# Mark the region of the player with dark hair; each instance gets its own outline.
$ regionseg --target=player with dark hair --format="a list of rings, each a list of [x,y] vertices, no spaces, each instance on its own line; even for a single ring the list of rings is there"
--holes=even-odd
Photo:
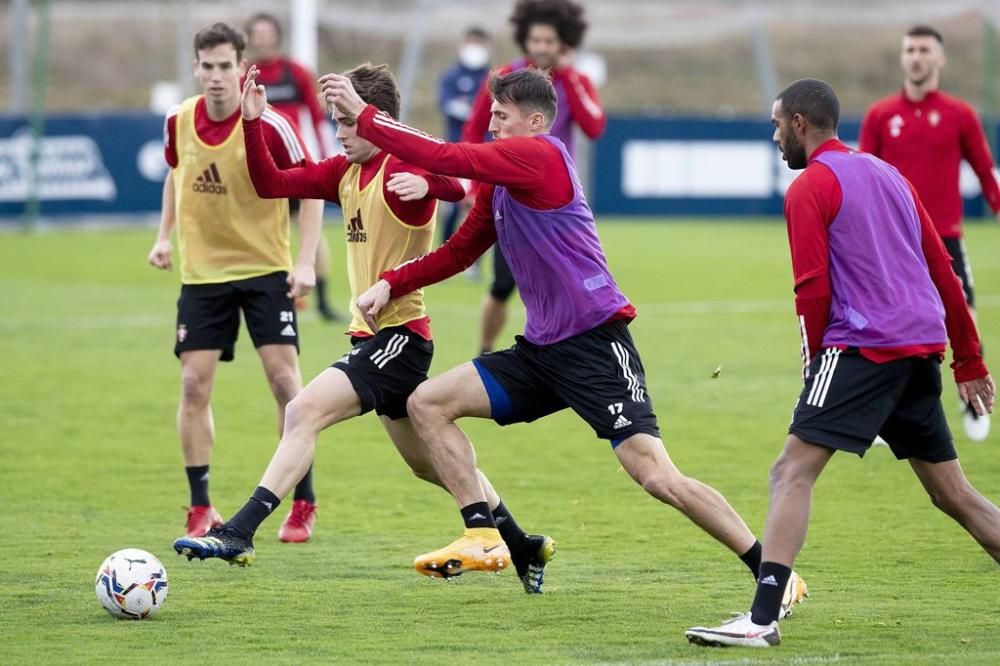
[[[173,547],[190,557],[217,557],[245,566],[254,561],[252,535],[311,464],[318,433],[336,423],[375,410],[394,445],[418,477],[440,485],[406,414],[406,398],[427,376],[433,351],[429,321],[425,311],[422,292],[417,290],[400,299],[368,325],[356,307],[348,330],[353,349],[310,382],[289,406],[286,427],[277,450],[260,483],[245,506],[224,525],[201,539],[179,538]],[[346,154],[299,168],[280,170],[273,162],[261,136],[260,116],[266,100],[265,89],[256,83],[256,71],[251,66],[243,92],[244,127],[250,171],[257,191],[264,197],[292,196],[321,198],[339,202],[344,212],[350,285],[355,296],[394,264],[426,254],[432,245],[436,199],[456,201],[465,195],[457,179],[431,175],[378,148],[357,134],[354,118],[332,110]],[[555,550],[549,537],[524,534],[483,474],[477,478],[491,500],[485,512],[505,525],[504,538],[514,545],[510,550],[501,542],[482,565],[501,570],[511,558],[519,570],[533,567],[536,577],[521,576],[526,592],[541,593],[542,569]],[[400,99],[396,81],[385,65],[362,65],[344,73],[362,97],[391,118],[399,116]]]
[[[935,506],[960,523],[995,560],[1000,561],[1000,510],[971,486],[961,469],[941,404],[941,362],[949,339],[954,353],[952,367],[961,397],[975,405],[981,415],[992,411],[996,389],[982,358],[978,335],[947,252],[913,186],[891,166],[872,155],[851,150],[837,139],[839,104],[833,90],[820,80],[798,80],[780,93],[772,108],[773,137],[790,169],[805,169],[786,191],[785,210],[795,283],[795,303],[801,333],[805,380],[783,450],[770,472],[771,492],[760,575],[751,611],[715,627],[695,627],[685,633],[690,641],[701,645],[767,647],[780,643],[781,592],[806,537],[814,483],[836,450],[863,455],[880,433],[898,459],[908,461]]]
[[[573,0],[518,0],[509,19],[514,28],[514,39],[524,56],[500,68],[496,73],[500,76],[526,68],[535,68],[549,72],[556,92],[557,112],[549,132],[563,143],[572,158],[574,153],[573,126],[578,126],[589,139],[597,139],[604,131],[606,118],[601,101],[590,79],[572,66],[573,55],[582,44],[587,27],[582,6]],[[494,279],[482,304],[480,348],[483,353],[492,351],[507,319],[508,301],[517,285],[499,243],[493,253]],[[485,139],[491,120],[491,96],[488,83],[484,82],[475,101],[471,115],[463,131],[463,142],[478,143]]]
[[[247,173],[240,117],[240,77],[244,70],[244,36],[228,24],[216,23],[198,32],[194,40],[195,74],[204,92],[169,110],[165,123],[165,158],[171,169],[165,180],[159,232],[148,259],[155,268],[172,269],[172,230],[177,227],[182,288],[178,308],[175,352],[182,367],[182,390],[177,422],[192,499],[185,532],[198,537],[222,522],[209,497],[209,466],[215,435],[210,401],[218,362],[233,360],[241,309],[277,404],[279,433],[283,424],[286,406],[302,387],[297,355],[298,337],[294,298],[309,292],[315,282],[314,265],[324,203],[312,199],[303,202],[299,215],[301,246],[296,263],[291,264],[288,201],[259,199]],[[308,156],[294,128],[283,115],[268,107],[262,111],[263,140],[282,169],[304,164]],[[295,495],[316,502],[310,478],[302,478]]]
[[[301,64],[282,54],[282,28],[278,17],[268,13],[256,13],[246,23],[249,62],[257,67],[259,83],[268,87],[268,104],[286,115],[300,132],[311,153],[321,159],[337,154],[337,147],[331,124],[318,100],[314,74]],[[340,318],[329,303],[327,289],[330,260],[330,250],[325,238],[321,235],[317,253],[315,295],[317,312],[325,321],[336,321]],[[290,201],[293,213],[297,208],[298,200],[293,197]]]
[[[466,221],[446,244],[429,254],[387,271],[356,303],[371,326],[378,314],[420,287],[438,282],[464,269],[496,242],[502,245],[521,288],[527,311],[527,326],[512,348],[484,355],[423,383],[408,400],[408,411],[437,477],[457,500],[467,532],[455,543],[417,558],[418,569],[430,574],[484,560],[501,540],[476,475],[474,447],[455,421],[463,417],[489,418],[502,425],[532,421],[569,407],[588,423],[600,438],[609,440],[620,464],[650,495],[676,508],[741,558],[756,577],[761,546],[739,516],[717,491],[683,474],[673,464],[662,443],[639,356],[627,326],[637,314],[612,277],[572,160],[561,141],[548,133],[558,105],[553,85],[544,73],[528,68],[491,79],[493,142],[484,144],[448,144],[404,125],[364,103],[344,77],[329,75],[321,79],[324,93],[346,116],[357,118],[358,134],[370,142],[435,172],[474,179],[484,184]],[[788,603],[801,600],[806,588],[799,579],[790,581]]]
[[[942,35],[930,26],[916,26],[907,32],[902,41],[901,65],[905,76],[902,91],[875,102],[863,117],[860,135],[860,149],[879,157],[895,167],[914,185],[951,257],[955,271],[962,281],[966,301],[974,313],[975,306],[972,271],[962,236],[963,203],[959,185],[960,163],[965,158],[977,175],[985,199],[1000,221],[1000,174],[995,165],[982,126],[974,109],[964,101],[939,90],[940,78],[945,59]],[[971,441],[983,441],[988,437],[990,422],[988,415],[981,415],[970,405],[964,405],[964,427]]]

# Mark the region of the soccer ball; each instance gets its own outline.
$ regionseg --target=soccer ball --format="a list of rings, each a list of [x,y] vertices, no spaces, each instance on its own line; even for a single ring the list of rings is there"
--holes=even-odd
[[[140,549],[130,548],[117,551],[109,556],[102,564],[97,573],[96,580],[96,595],[101,604],[108,612],[117,617],[131,619],[144,619],[152,615],[162,606],[168,591],[168,582],[165,569],[158,559],[151,554]]]

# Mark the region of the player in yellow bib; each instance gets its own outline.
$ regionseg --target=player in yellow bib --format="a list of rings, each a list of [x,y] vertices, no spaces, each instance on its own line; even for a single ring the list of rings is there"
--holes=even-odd
[[[261,117],[266,101],[264,86],[257,85],[255,67],[251,67],[244,87],[242,103],[249,172],[259,195],[266,197],[316,197],[338,202],[343,210],[352,303],[352,320],[348,329],[353,349],[314,379],[288,406],[284,432],[277,450],[260,483],[245,506],[225,524],[202,538],[182,538],[174,541],[175,550],[190,557],[216,557],[245,566],[254,560],[253,533],[312,463],[317,434],[333,424],[374,410],[403,458],[418,477],[441,486],[425,456],[424,447],[414,433],[406,411],[406,399],[427,376],[434,350],[421,289],[391,301],[378,317],[376,334],[352,302],[387,270],[430,252],[437,199],[459,202],[466,193],[454,178],[432,175],[385,152],[357,135],[354,120],[333,112],[345,154],[300,168],[280,169],[263,141]],[[503,538],[490,549],[491,556],[466,568],[445,560],[419,572],[448,578],[473,568],[498,572],[513,561],[527,593],[541,592],[543,568],[554,553],[554,542],[544,535],[528,535],[521,529],[484,475],[479,476],[489,502],[483,511],[491,512]],[[398,117],[399,95],[396,82],[386,67],[365,64],[346,73],[361,97],[391,116]]]
[[[185,531],[198,537],[222,521],[208,493],[209,464],[214,441],[214,426],[210,401],[218,362],[233,360],[241,309],[277,405],[280,433],[287,404],[303,387],[298,362],[298,331],[293,298],[308,292],[315,283],[314,264],[322,219],[323,201],[304,201],[299,216],[301,247],[296,263],[291,263],[288,200],[259,198],[247,170],[240,110],[240,78],[245,70],[243,34],[220,22],[198,32],[194,39],[195,73],[203,92],[168,112],[165,124],[165,155],[171,170],[165,179],[160,228],[148,261],[159,269],[172,269],[172,231],[177,229],[182,287],[178,307],[175,353],[181,361],[182,387],[177,422],[192,498]],[[269,108],[263,112],[266,140],[276,158],[285,166],[303,165],[308,157],[296,132],[284,117]],[[296,505],[282,529],[282,541],[306,541],[316,512],[310,474],[306,474],[296,491]]]

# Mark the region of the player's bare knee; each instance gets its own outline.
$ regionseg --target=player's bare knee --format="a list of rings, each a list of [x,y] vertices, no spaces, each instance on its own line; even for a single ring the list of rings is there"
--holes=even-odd
[[[932,488],[927,489],[930,500],[935,507],[951,517],[960,517],[966,509],[975,502],[975,492],[968,484],[964,486],[950,487],[946,489]]]
[[[442,407],[434,397],[431,392],[418,387],[409,397],[407,401],[407,412],[412,422],[418,427],[423,426],[444,418]]]
[[[181,382],[181,392],[182,404],[186,407],[191,408],[195,408],[207,406],[210,400],[211,388],[211,381],[203,376],[195,370],[186,368],[182,371]]]
[[[652,496],[673,507],[680,509],[685,505],[686,491],[686,478],[679,474],[670,474],[662,470],[656,470],[651,473],[642,477],[640,483],[644,490]]]
[[[809,481],[803,477],[802,472],[797,464],[786,455],[782,453],[772,466],[769,472],[769,479],[772,492],[786,490],[794,486],[801,485],[809,485]]]
[[[298,377],[294,371],[289,370],[273,374],[268,377],[272,393],[279,405],[287,405],[296,396],[300,389]]]
[[[319,428],[315,425],[318,419],[319,411],[308,396],[298,395],[287,402],[284,412],[284,429],[287,434],[299,430],[318,430]]]

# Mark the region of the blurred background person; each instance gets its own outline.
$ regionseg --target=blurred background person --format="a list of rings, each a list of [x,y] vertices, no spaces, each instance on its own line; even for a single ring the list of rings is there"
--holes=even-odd
[[[468,121],[471,114],[473,102],[488,72],[491,55],[491,38],[483,28],[473,26],[467,29],[458,49],[458,60],[454,65],[443,73],[439,81],[438,92],[438,105],[445,121],[445,137],[448,142],[461,142],[463,125]],[[442,226],[442,242],[447,241],[456,229],[459,216],[467,207],[460,202],[448,205]]]
[[[572,0],[518,0],[509,19],[514,28],[514,40],[525,55],[499,68],[497,74],[502,75],[528,67],[549,71],[557,94],[557,114],[549,133],[563,141],[572,158],[574,154],[574,126],[579,127],[588,138],[596,139],[603,133],[607,120],[603,106],[594,86],[587,76],[572,66],[573,56],[582,43],[587,27],[582,5]],[[498,244],[494,246],[494,278],[482,306],[480,333],[480,352],[485,353],[492,351],[508,316],[508,301],[517,285]],[[471,115],[463,130],[463,141],[477,143],[485,140],[490,120],[491,97],[487,86],[483,85],[476,96]]]
[[[301,135],[310,153],[321,160],[338,153],[337,142],[330,122],[319,103],[316,75],[304,66],[282,54],[282,27],[277,17],[267,13],[259,13],[252,16],[245,25],[248,42],[248,60],[259,69],[259,82],[267,87],[269,104],[288,118]],[[318,314],[325,321],[337,321],[341,318],[328,303],[327,286],[331,260],[330,249],[325,237],[321,237],[316,260],[316,280],[315,295]],[[298,199],[289,199],[293,213],[298,209]]]
[[[940,75],[946,61],[941,33],[930,26],[914,26],[903,38],[900,63],[904,74],[903,89],[874,103],[867,111],[862,122],[859,140],[860,149],[881,158],[897,168],[915,187],[952,259],[954,269],[962,282],[966,301],[975,316],[972,268],[966,253],[962,228],[963,201],[959,185],[960,165],[964,158],[976,173],[986,201],[1000,220],[1000,174],[997,170],[981,123],[975,110],[965,101],[940,91]],[[964,408],[964,423],[966,434],[971,441],[982,442],[988,437],[990,426],[989,414],[979,416],[973,406],[966,404]]]

